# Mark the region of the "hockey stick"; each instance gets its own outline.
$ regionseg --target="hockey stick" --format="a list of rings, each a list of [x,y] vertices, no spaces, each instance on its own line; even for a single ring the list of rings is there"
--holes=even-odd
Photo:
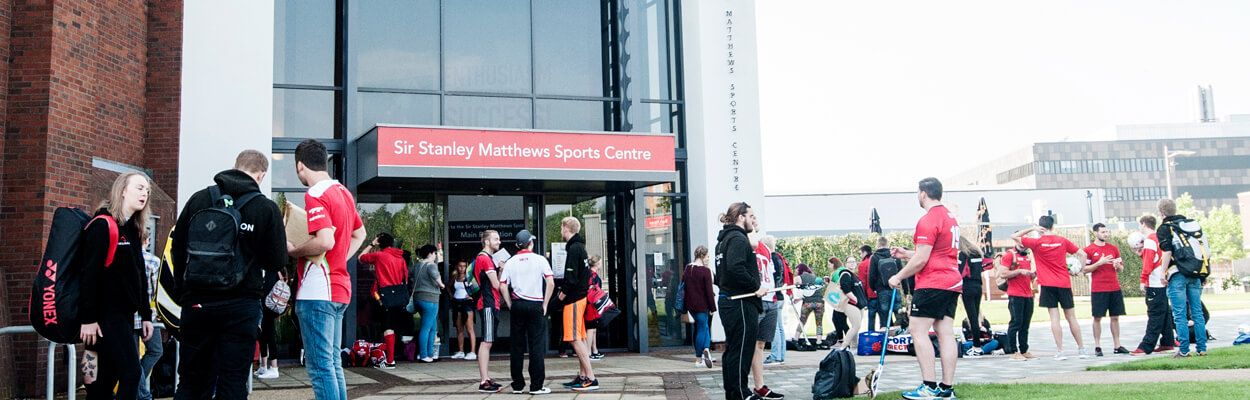
[[[878,382],[884,368],[884,359],[887,352],[886,346],[883,344],[879,365],[872,377],[871,381],[869,385],[870,391],[870,397],[875,399],[878,393]],[[893,318],[895,300],[897,293],[897,289],[892,289],[892,292],[889,313],[887,313],[887,322],[885,326],[885,341],[888,342],[888,334],[890,327],[892,316]]]
[[[771,289],[767,290],[766,293],[773,293],[784,290],[792,289],[796,287],[795,285],[785,285],[787,286],[778,287]],[[737,300],[755,296],[755,293],[745,293],[730,297],[731,300]]]

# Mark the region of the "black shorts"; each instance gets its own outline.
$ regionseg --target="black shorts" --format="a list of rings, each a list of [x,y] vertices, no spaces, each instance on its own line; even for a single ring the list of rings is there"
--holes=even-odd
[[[1124,301],[1122,291],[1119,290],[1110,292],[1095,292],[1091,293],[1092,316],[1099,318],[1106,316],[1109,312],[1111,316],[1121,316],[1126,314]]]
[[[594,329],[598,329],[600,326],[600,320],[597,318],[593,320],[589,320],[585,321],[585,327],[587,330]]]
[[[1039,297],[1039,307],[1046,308],[1054,308],[1058,307],[1064,309],[1072,309],[1074,306],[1073,296],[1071,288],[1065,288],[1045,286],[1041,286]]]
[[[399,307],[383,308],[383,321],[382,330],[394,330],[400,336],[408,335],[412,324],[413,314],[407,312],[403,306]]]
[[[483,342],[492,343],[496,341],[496,337],[499,321],[498,314],[499,310],[489,307],[484,307],[480,312],[482,319],[482,333],[481,337]]]
[[[909,316],[914,317],[931,318],[936,320],[940,320],[946,317],[954,318],[958,301],[960,297],[960,292],[951,291],[939,289],[917,289],[913,294]]]

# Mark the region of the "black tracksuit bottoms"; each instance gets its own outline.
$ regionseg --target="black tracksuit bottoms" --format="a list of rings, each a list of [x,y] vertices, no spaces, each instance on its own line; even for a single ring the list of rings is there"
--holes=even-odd
[[[718,306],[726,340],[726,347],[722,357],[722,373],[726,400],[732,400],[745,399],[753,394],[752,387],[748,380],[758,334],[760,308],[743,300],[732,300],[722,295],[718,301]]]
[[[1031,297],[1009,296],[1009,302],[1008,307],[1010,315],[1010,319],[1004,351],[1009,354],[1016,353],[1025,353],[1029,351],[1028,339],[1028,335],[1030,327],[1030,323],[1034,310],[1034,299]]]
[[[964,280],[961,296],[970,326],[969,331],[973,345],[978,348],[982,346],[984,341],[982,337],[979,308],[982,294],[982,286],[980,280]]]
[[[87,400],[113,399],[113,388],[117,386],[117,400],[130,400],[136,398],[141,373],[137,343],[135,339],[134,318],[133,313],[128,314],[123,312],[105,311],[100,314],[98,322],[102,337],[97,338],[96,344],[85,348],[89,350],[95,351],[98,357],[97,368],[97,377],[94,383],[87,385]]]
[[[1137,348],[1148,354],[1152,353],[1157,346],[1174,347],[1176,340],[1174,336],[1174,324],[1165,287],[1153,288],[1147,287],[1145,300],[1147,305],[1148,319],[1145,335]]]
[[[205,305],[184,307],[182,315],[179,374],[181,378],[175,396],[177,400],[210,398],[216,389],[216,399],[244,399],[248,398],[247,383],[250,378],[252,358],[258,338],[261,319],[260,300],[252,299],[238,299]]]
[[[547,322],[541,302],[513,299],[511,308],[510,321],[511,334],[510,369],[512,380],[511,386],[515,390],[523,390],[525,386],[525,378],[523,374],[524,360],[524,355],[528,349],[529,356],[530,391],[541,390],[545,381],[545,362],[544,358],[547,346]]]

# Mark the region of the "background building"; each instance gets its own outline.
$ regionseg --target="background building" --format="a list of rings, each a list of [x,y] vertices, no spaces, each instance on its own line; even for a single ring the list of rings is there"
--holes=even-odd
[[[1230,122],[1231,128],[1219,128],[1220,123],[1209,124],[1212,128],[1193,126],[1199,124],[1167,124],[1163,126],[1140,126],[1124,127],[1125,137],[1137,137],[1177,131],[1211,133],[1210,129],[1223,129],[1224,134],[1240,134],[1244,136],[1149,139],[1127,139],[1108,141],[1037,143],[1025,149],[983,164],[948,179],[952,187],[993,188],[1059,189],[1080,188],[1105,190],[1107,217],[1128,221],[1148,212],[1154,212],[1156,200],[1167,197],[1169,174],[1174,197],[1187,192],[1193,197],[1195,206],[1204,210],[1228,204],[1238,213],[1243,211],[1237,203],[1237,193],[1250,190],[1250,131],[1242,132],[1240,126],[1248,124]],[[1165,147],[1172,156],[1173,166],[1170,172],[1165,169]]]

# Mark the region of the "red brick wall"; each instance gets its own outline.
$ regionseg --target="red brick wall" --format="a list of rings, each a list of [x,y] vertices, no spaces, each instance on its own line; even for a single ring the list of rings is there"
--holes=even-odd
[[[2,159],[4,155],[5,142],[4,137],[7,130],[7,109],[10,44],[12,5],[12,0],[0,0],[0,199],[3,199],[4,185],[4,163]],[[13,347],[11,338],[0,337],[0,371],[13,371]],[[12,323],[7,309],[0,309],[0,326],[6,326],[17,325]],[[4,395],[4,388],[9,386],[10,375],[0,374],[0,396]],[[0,301],[7,302],[8,298],[6,285],[0,283]],[[0,226],[0,237],[4,237],[5,232],[4,228]],[[1,208],[4,203],[0,203]]]
[[[176,188],[177,170],[182,1],[155,0],[0,0],[0,46],[11,58],[3,82],[4,139],[0,145],[4,163],[0,165],[0,224],[5,241],[0,242],[1,271],[7,323],[15,325],[27,325],[27,306],[32,277],[41,254],[52,210],[63,205],[93,208],[101,199],[92,193],[93,157],[152,169],[158,186],[170,192]],[[12,361],[0,364],[0,394],[37,395],[43,391],[45,345],[32,335],[12,337],[8,350]],[[59,361],[58,369],[63,374],[66,366]]]

